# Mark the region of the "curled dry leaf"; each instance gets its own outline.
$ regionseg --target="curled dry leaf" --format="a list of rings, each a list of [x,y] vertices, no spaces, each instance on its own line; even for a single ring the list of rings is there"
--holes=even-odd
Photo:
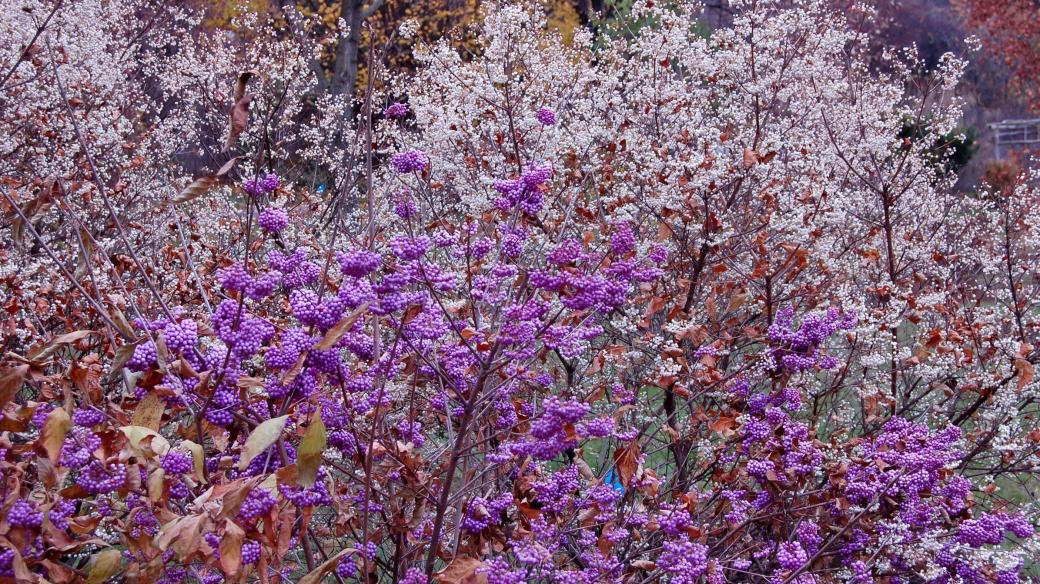
[[[154,503],[159,503],[163,501],[164,495],[165,469],[159,468],[151,472],[148,478],[147,485],[147,492],[150,500]]]
[[[219,180],[216,176],[205,176],[196,179],[185,188],[179,192],[172,202],[175,204],[182,204],[193,200],[201,196],[213,188],[218,184]]]
[[[21,207],[21,215],[16,212],[11,224],[11,238],[17,249],[24,249],[24,242],[25,222],[22,218],[23,216],[31,222],[38,216],[47,211],[52,205],[52,201],[58,197],[61,191],[59,183],[55,180],[49,180],[35,197],[30,200]]]
[[[203,471],[204,457],[204,453],[201,445],[189,440],[186,440],[180,443],[180,447],[186,448],[192,454],[193,464],[194,478],[204,483],[206,482],[205,475]]]
[[[77,230],[81,246],[80,253],[80,260],[73,275],[78,279],[86,277],[89,272],[90,268],[96,248],[93,238],[84,226],[80,226]]]
[[[225,573],[230,576],[237,574],[241,566],[242,558],[242,546],[244,535],[244,530],[231,520],[226,520],[224,533],[219,546],[221,567]]]
[[[1034,369],[1032,364],[1028,360],[1021,358],[1017,358],[1014,362],[1014,368],[1018,376],[1017,387],[1020,391],[1034,379]]]
[[[168,440],[151,428],[131,425],[122,427],[119,430],[126,436],[129,441],[131,446],[137,454],[148,457],[152,453],[162,456],[166,454],[170,449],[170,444]]]
[[[201,536],[204,531],[210,528],[212,522],[207,515],[190,515],[177,518],[161,527],[155,539],[156,545],[162,550],[172,549],[181,559],[185,559],[197,551],[202,540]]]
[[[157,431],[160,429],[161,421],[165,407],[165,403],[158,395],[153,392],[149,392],[139,403],[133,414],[132,421],[133,425],[148,428]]]
[[[652,571],[656,569],[656,565],[653,561],[645,560],[637,560],[631,563],[631,567],[644,571]]]
[[[640,449],[638,443],[634,441],[626,446],[615,451],[614,455],[615,467],[623,485],[629,485],[631,480],[635,475],[639,464]]]
[[[230,125],[227,140],[222,151],[226,152],[231,149],[237,142],[240,135],[247,128],[249,119],[249,107],[253,96],[246,94],[246,89],[249,81],[259,73],[253,70],[248,70],[240,73],[236,85],[234,100],[235,102],[232,108],[230,116]]]
[[[189,202],[205,194],[217,186],[221,181],[235,166],[242,156],[236,156],[231,158],[225,163],[221,167],[215,174],[201,177],[196,179],[178,194],[173,200],[173,204],[181,204]]]
[[[98,334],[96,331],[86,330],[79,330],[62,335],[52,340],[38,349],[29,352],[28,357],[33,360],[43,360],[49,357],[62,347],[76,342],[91,335]]]
[[[126,364],[132,357],[138,343],[134,342],[128,344],[122,345],[117,348],[107,378],[109,382],[113,381],[118,378]]]

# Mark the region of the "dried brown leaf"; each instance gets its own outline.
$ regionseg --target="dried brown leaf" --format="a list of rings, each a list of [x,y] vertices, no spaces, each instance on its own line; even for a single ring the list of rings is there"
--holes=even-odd
[[[350,329],[361,316],[367,312],[368,304],[364,303],[351,313],[342,319],[326,333],[322,340],[314,347],[318,350],[327,350],[333,347]]]
[[[0,409],[12,400],[28,378],[30,370],[30,365],[26,364],[22,364],[3,370],[0,374]]]
[[[104,582],[114,575],[119,569],[122,555],[120,551],[116,549],[108,549],[93,555],[90,561],[90,565],[89,574],[87,578],[87,584],[100,584]]]
[[[249,107],[253,97],[245,92],[251,78],[257,75],[257,71],[249,70],[240,73],[237,81],[233,105],[230,116],[230,126],[227,139],[223,149],[225,152],[231,149],[237,142],[240,135],[247,128],[249,119]]]
[[[451,561],[444,569],[434,574],[434,580],[442,584],[486,584],[487,578],[485,574],[478,574],[477,570],[481,568],[485,565],[482,561],[471,557],[463,556],[458,556]]]
[[[177,194],[173,201],[173,204],[181,204],[189,202],[203,195],[213,188],[219,183],[219,179],[215,176],[205,176],[196,179]]]
[[[165,407],[165,403],[158,395],[153,392],[149,392],[139,403],[133,414],[132,421],[132,425],[148,428],[157,431],[160,429],[161,422]]]
[[[220,563],[221,567],[226,574],[230,576],[236,575],[241,566],[242,557],[241,556],[242,543],[244,536],[244,530],[231,520],[226,520],[224,533],[219,545],[220,555]]]
[[[250,461],[277,441],[281,436],[288,416],[284,415],[279,417],[267,420],[257,426],[249,436],[243,449],[239,463],[239,469],[244,470],[248,465]]]
[[[341,550],[332,556],[312,571],[299,580],[297,584],[317,584],[322,581],[325,576],[339,563],[340,559],[358,550],[349,547]]]
[[[629,485],[638,468],[639,462],[640,449],[638,443],[634,441],[626,446],[615,451],[614,458],[616,471],[621,480],[622,485]]]
[[[52,464],[57,465],[59,456],[63,442],[72,425],[71,419],[67,413],[61,406],[51,411],[46,418],[43,429],[37,443]]]

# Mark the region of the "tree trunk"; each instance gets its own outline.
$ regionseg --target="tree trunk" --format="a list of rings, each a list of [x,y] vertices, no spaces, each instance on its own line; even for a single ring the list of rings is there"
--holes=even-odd
[[[345,38],[341,38],[337,51],[334,67],[333,79],[330,88],[331,94],[338,95],[352,93],[356,85],[358,66],[358,51],[360,39],[360,29],[364,18],[362,1],[356,0],[342,0],[340,17],[349,27]]]

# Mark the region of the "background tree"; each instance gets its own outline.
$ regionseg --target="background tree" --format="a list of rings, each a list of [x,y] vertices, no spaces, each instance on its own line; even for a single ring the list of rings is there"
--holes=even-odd
[[[1040,111],[1040,6],[1032,0],[957,0],[953,2],[969,28],[977,31],[987,50],[998,56],[1010,70],[1013,86],[1033,110]]]

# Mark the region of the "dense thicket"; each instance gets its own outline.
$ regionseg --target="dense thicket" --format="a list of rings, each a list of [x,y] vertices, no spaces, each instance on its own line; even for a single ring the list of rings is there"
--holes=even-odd
[[[0,13],[0,194],[6,215],[0,271],[4,308],[0,435],[0,577],[25,582],[530,582],[1013,583],[1035,572],[1038,452],[1040,198],[1031,173],[966,192],[955,191],[957,160],[966,154],[957,84],[965,62],[947,53],[931,65],[907,50],[876,52],[868,35],[825,2],[736,2],[732,24],[707,34],[692,3],[635,1],[623,20],[577,29],[566,43],[535,7],[505,3],[487,7],[470,36],[425,42],[417,21],[402,22],[392,42],[410,44],[415,68],[395,68],[372,46],[357,99],[326,87],[306,15],[242,16],[234,34],[200,29],[201,16],[186,8],[119,0],[81,0]]]

